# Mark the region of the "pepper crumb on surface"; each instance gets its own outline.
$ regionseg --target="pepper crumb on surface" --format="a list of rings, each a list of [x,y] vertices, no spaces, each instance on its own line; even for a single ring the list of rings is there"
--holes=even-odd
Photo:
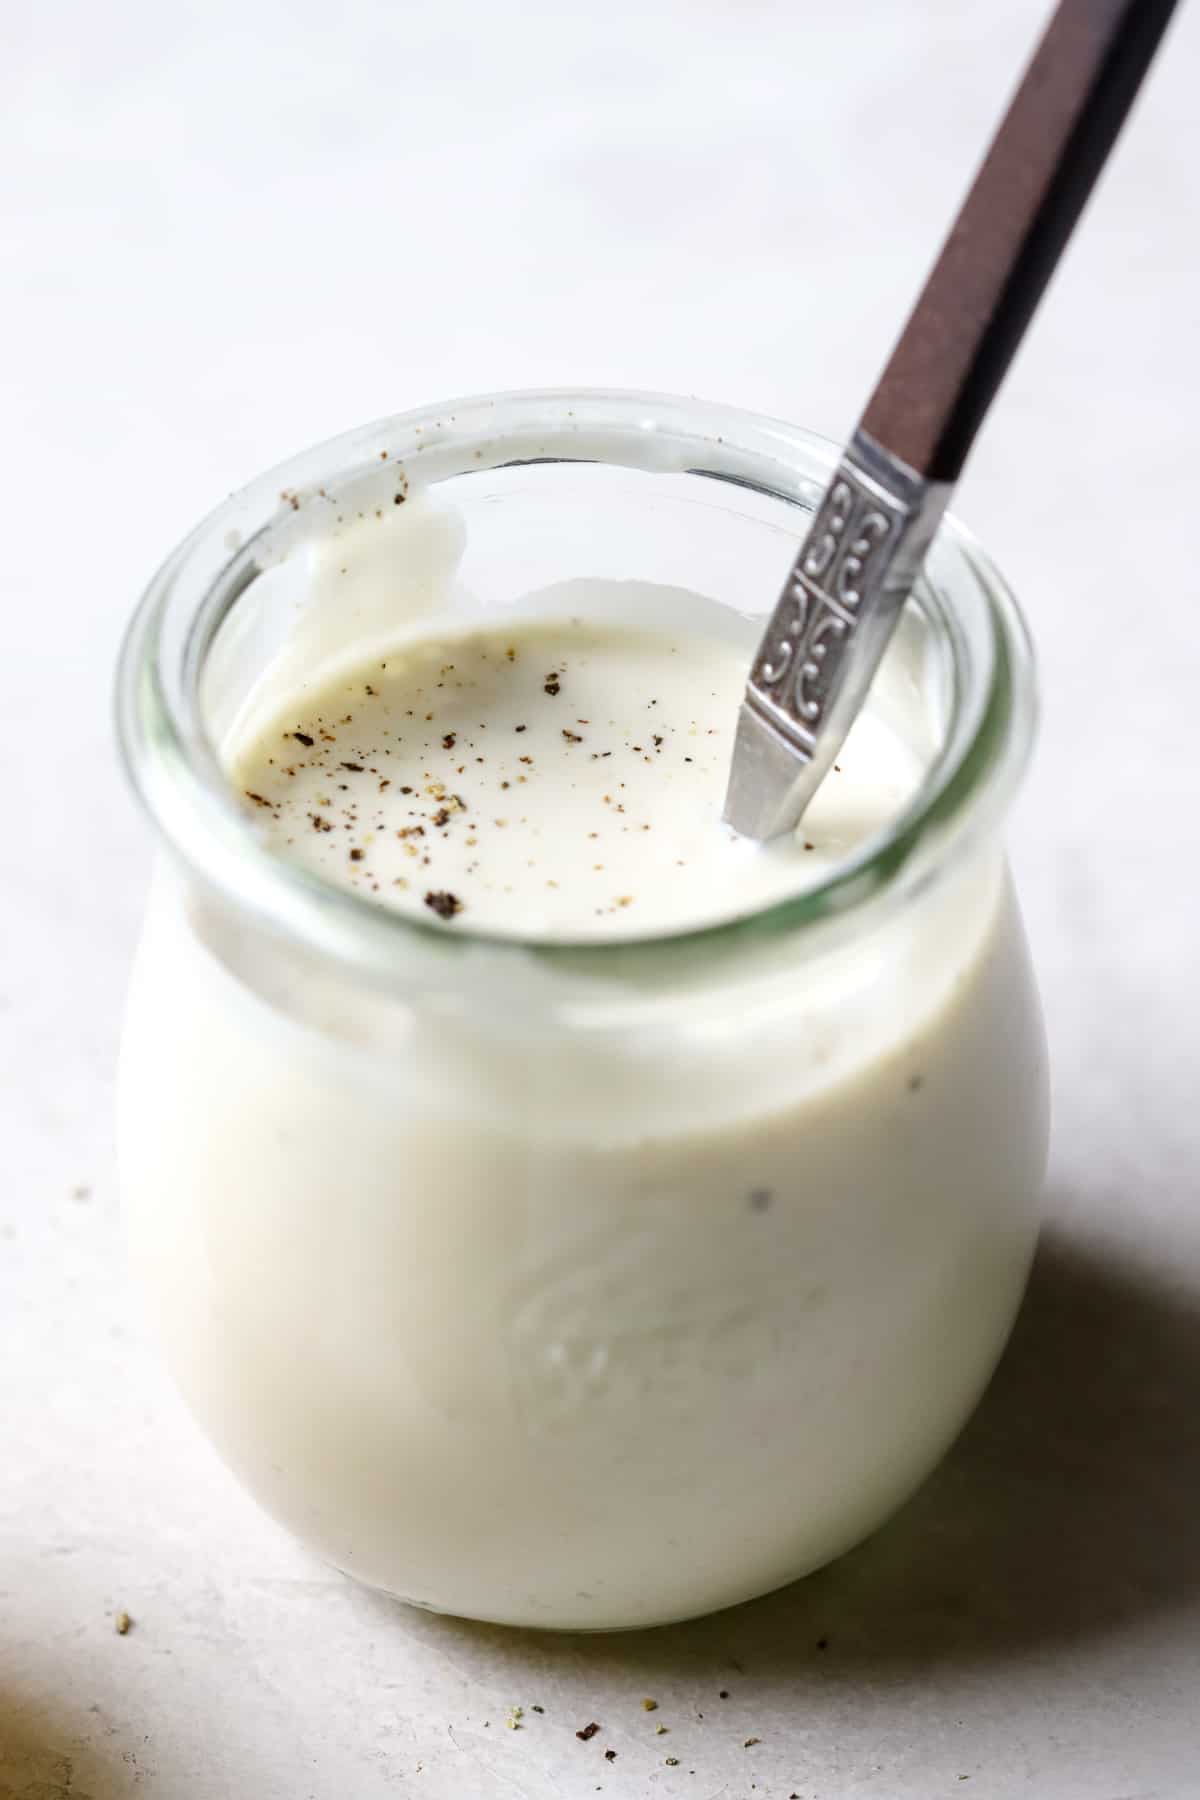
[[[588,1741],[598,1733],[600,1729],[599,1724],[594,1721],[589,1723],[584,1727],[577,1730],[575,1734],[577,1738],[584,1742]]]
[[[446,890],[430,890],[424,896],[424,904],[445,921],[451,918],[463,910],[463,903],[458,897]]]

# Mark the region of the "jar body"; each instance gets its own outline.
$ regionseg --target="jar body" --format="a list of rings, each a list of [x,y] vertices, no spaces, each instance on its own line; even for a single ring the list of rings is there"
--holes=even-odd
[[[998,1359],[1024,1288],[1046,1145],[1046,1074],[1039,1012],[1019,920],[998,850],[989,843],[927,890],[795,970],[772,966],[735,994],[639,1004],[639,1027],[544,1015],[522,952],[467,1010],[353,991],[326,968],[280,961],[273,943],[173,871],[157,883],[130,997],[120,1081],[120,1154],[129,1237],[180,1389],[204,1429],[258,1501],[326,1559],[371,1584],[435,1610],[525,1626],[604,1629],[653,1625],[742,1601],[814,1569],[870,1532],[926,1475],[964,1421]]]
[[[1047,1079],[1038,1004],[998,834],[1033,730],[1027,644],[1011,596],[960,527],[944,524],[888,656],[926,778],[906,812],[795,901],[704,933],[580,950],[421,931],[376,905],[300,875],[257,841],[222,771],[221,744],[272,679],[290,691],[314,661],[393,631],[505,617],[524,595],[573,612],[581,574],[620,594],[634,575],[680,606],[751,622],[771,606],[834,461],[834,448],[780,423],[658,395],[563,393],[490,397],[368,426],[261,478],[201,524],[153,583],[130,634],[118,693],[129,770],[170,852],[156,883],[132,984],[119,1080],[119,1146],[129,1238],[178,1384],[203,1428],[258,1501],[325,1558],[363,1580],[425,1607],[512,1624],[594,1630],[652,1625],[735,1603],[806,1573],[869,1533],[926,1475],[964,1421],[998,1358],[1025,1285],[1047,1139]]]

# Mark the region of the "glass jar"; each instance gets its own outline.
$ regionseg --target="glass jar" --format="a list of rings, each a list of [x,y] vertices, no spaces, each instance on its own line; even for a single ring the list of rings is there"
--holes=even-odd
[[[754,614],[770,608],[836,452],[802,430],[728,409],[638,393],[542,392],[459,402],[363,427],[265,476],[210,514],[157,575],[131,627],[119,676],[119,724],[128,770],[165,846],[131,986],[120,1075],[119,1144],[128,1233],[176,1380],[200,1424],[259,1502],[329,1562],[416,1605],[516,1625],[598,1629],[653,1625],[742,1601],[812,1570],[872,1531],[929,1472],[973,1408],[1009,1333],[1031,1259],[1047,1132],[1047,1083],[1040,1013],[999,835],[1034,729],[1030,650],[1013,600],[990,563],[956,523],[945,524],[905,615],[904,644],[938,727],[924,783],[905,813],[810,892],[731,925],[602,946],[534,945],[412,922],[283,861],[260,841],[221,774],[219,740],[249,691],[305,626],[316,568],[340,522],[376,519],[420,492],[441,512],[448,556],[428,592],[430,622],[469,603],[499,618],[516,594],[581,576],[650,578]],[[348,639],[365,624],[351,584],[338,618]]]

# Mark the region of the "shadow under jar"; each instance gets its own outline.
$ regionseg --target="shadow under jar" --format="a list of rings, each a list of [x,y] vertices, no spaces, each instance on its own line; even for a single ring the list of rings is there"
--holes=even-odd
[[[430,1609],[525,1626],[612,1630],[671,1621],[745,1600],[813,1570],[875,1528],[926,1475],[965,1421],[999,1357],[1027,1278],[1046,1148],[1047,1084],[1040,1013],[999,835],[1028,754],[1034,715],[1029,648],[1015,604],[988,560],[953,521],[944,526],[899,634],[904,678],[932,725],[918,791],[895,819],[804,893],[712,927],[598,944],[532,943],[406,918],[291,863],[264,842],[221,768],[230,722],[314,630],[344,641],[387,627],[388,588],[356,583],[351,540],[333,553],[349,582],[330,599],[323,574],[340,531],[395,533],[409,503],[433,508],[437,554],[415,586],[432,632],[466,610],[501,623],[519,596],[583,576],[695,590],[757,635],[833,462],[834,448],[788,425],[690,401],[625,392],[500,395],[382,421],[305,454],[223,504],[157,576],[132,625],[119,676],[119,727],[130,774],[164,844],[130,992],[120,1075],[119,1145],[128,1236],[177,1382],[201,1426],[260,1503],[323,1557],[366,1582]]]

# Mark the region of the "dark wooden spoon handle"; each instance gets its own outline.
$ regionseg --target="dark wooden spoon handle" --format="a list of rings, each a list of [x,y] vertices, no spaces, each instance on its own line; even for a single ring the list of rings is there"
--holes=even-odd
[[[725,819],[741,834],[763,840],[793,829],[831,764],[864,701],[970,447],[1127,112],[1174,9],[1175,0],[1060,0],[894,352],[822,499],[760,642],[740,712],[725,810]]]
[[[953,483],[1118,132],[1174,9],[1175,0],[1062,0],[1028,68],[860,422],[859,429],[913,470],[933,481]]]

